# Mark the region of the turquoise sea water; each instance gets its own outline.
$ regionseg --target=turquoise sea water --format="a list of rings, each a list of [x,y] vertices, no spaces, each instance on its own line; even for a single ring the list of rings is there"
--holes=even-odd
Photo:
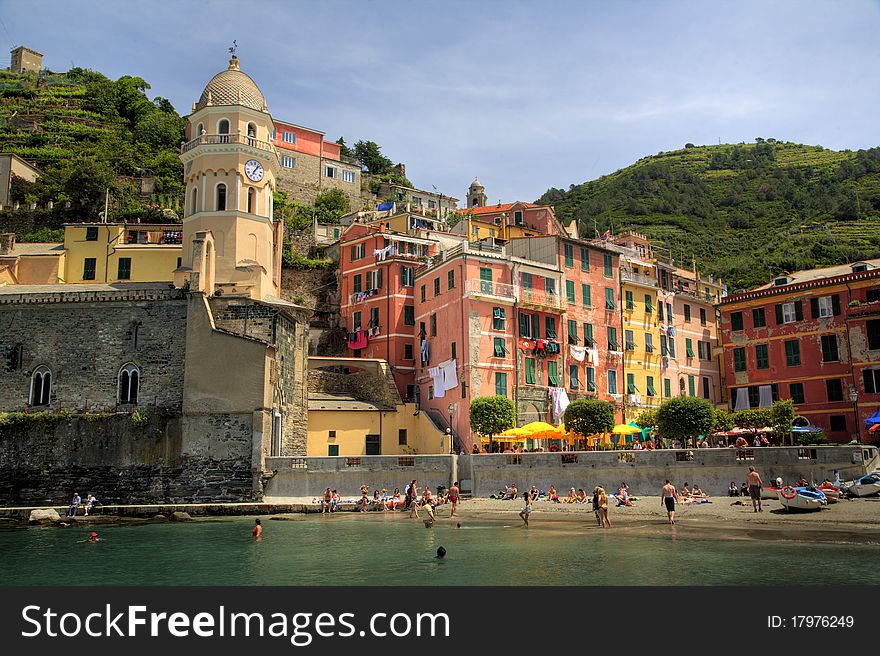
[[[689,535],[685,526],[647,536],[623,529],[603,531],[578,523],[521,529],[516,521],[462,520],[462,529],[446,518],[431,529],[400,514],[381,516],[347,513],[333,516],[297,516],[285,522],[263,519],[264,539],[256,543],[251,536],[252,518],[217,519],[190,523],[128,524],[58,528],[19,528],[0,531],[0,551],[3,555],[2,585],[696,585],[880,584],[880,570],[876,566],[877,546],[696,538]],[[95,544],[80,543],[94,527],[104,540]],[[433,557],[441,544],[449,552],[443,561]]]

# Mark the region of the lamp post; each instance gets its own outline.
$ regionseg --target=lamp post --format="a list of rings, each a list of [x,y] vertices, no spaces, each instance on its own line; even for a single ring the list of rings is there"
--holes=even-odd
[[[849,391],[849,396],[850,400],[853,404],[854,412],[856,433],[858,442],[861,443],[861,430],[859,420],[858,407],[857,403],[858,399],[858,391],[855,387],[851,387]]]
[[[455,411],[455,405],[452,403],[450,403],[447,408],[448,413],[449,417],[449,421],[447,431],[450,437],[450,452],[454,454],[454,447],[452,437],[452,423],[453,415]]]

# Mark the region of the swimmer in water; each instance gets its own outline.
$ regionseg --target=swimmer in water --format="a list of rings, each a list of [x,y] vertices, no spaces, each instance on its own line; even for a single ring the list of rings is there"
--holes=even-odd
[[[258,517],[255,521],[255,525],[252,531],[252,535],[257,541],[261,541],[262,532],[262,528],[261,521]]]
[[[444,558],[446,554],[446,550],[443,546],[439,546],[437,550],[437,553],[436,558],[440,559]]]
[[[88,538],[84,540],[80,540],[79,542],[82,543],[93,543],[101,540],[96,532],[91,532]]]

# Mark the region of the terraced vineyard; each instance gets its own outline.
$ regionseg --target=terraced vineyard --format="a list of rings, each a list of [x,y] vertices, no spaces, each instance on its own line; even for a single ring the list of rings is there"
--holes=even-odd
[[[763,284],[781,272],[880,257],[880,148],[839,152],[818,147],[770,140],[747,144],[690,147],[643,158],[632,165],[607,176],[563,190],[550,188],[537,202],[554,205],[562,221],[579,220],[581,235],[591,235],[595,231],[633,229],[647,234],[659,247],[668,248],[678,262],[689,266],[693,257],[701,269],[726,279],[731,290],[744,289]]]

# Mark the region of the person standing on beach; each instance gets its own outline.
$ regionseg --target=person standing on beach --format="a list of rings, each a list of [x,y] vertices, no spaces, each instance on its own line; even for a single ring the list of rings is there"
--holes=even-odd
[[[457,481],[455,481],[448,491],[448,497],[451,504],[451,516],[456,516],[456,508],[460,492],[459,489],[459,485]]]
[[[678,497],[678,492],[674,485],[673,486],[667,478],[661,492],[661,505],[665,505],[667,512],[669,524],[674,525],[675,506],[675,502]]]
[[[604,528],[611,528],[611,523],[608,517],[608,496],[604,488],[600,486],[598,490],[598,502],[601,525]]]
[[[602,527],[602,521],[599,508],[599,488],[597,485],[594,489],[592,500],[592,507],[599,527]]]
[[[531,492],[527,491],[523,493],[523,497],[525,504],[519,515],[523,519],[524,523],[524,527],[528,528],[529,524],[529,516],[532,510],[532,497]]]
[[[252,531],[252,537],[257,541],[261,541],[262,529],[261,521],[258,517],[255,521],[255,525]]]
[[[748,475],[747,476],[747,482],[750,496],[753,504],[754,512],[762,512],[761,501],[761,493],[763,482],[759,474],[753,466],[750,466]]]

